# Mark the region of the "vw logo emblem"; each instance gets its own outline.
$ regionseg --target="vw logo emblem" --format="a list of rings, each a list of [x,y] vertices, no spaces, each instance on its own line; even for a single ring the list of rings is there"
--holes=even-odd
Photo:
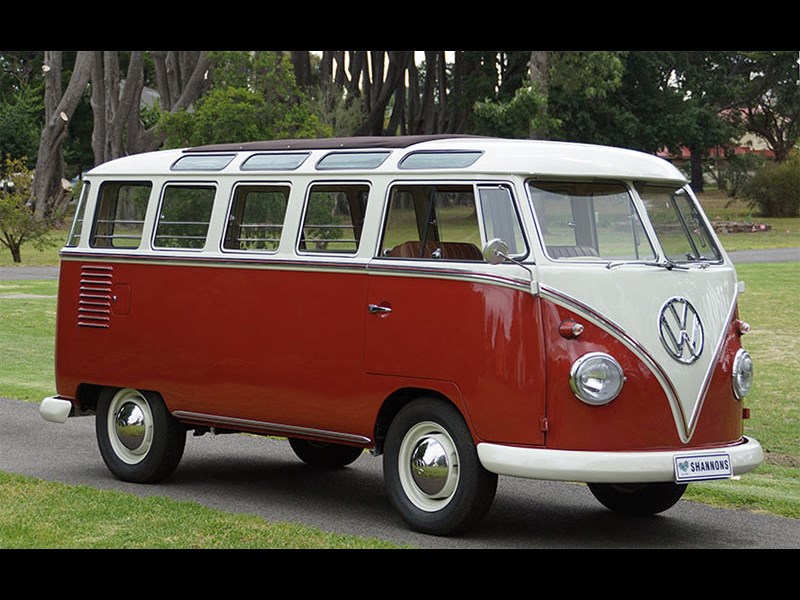
[[[659,317],[659,329],[661,341],[670,356],[679,362],[686,364],[694,363],[702,354],[704,343],[704,332],[702,323],[696,310],[686,298],[676,297],[667,301],[661,309]]]

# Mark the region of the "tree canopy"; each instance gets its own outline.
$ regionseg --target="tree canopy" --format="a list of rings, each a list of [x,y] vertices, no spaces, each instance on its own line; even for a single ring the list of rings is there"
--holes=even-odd
[[[303,137],[448,133],[556,139],[623,146],[648,152],[688,150],[692,159],[692,182],[702,186],[702,164],[711,150],[734,146],[746,131],[762,138],[780,163],[800,139],[800,93],[797,52],[675,51],[362,51],[194,51],[0,52],[0,151],[13,157],[28,156],[37,173],[34,205],[38,215],[57,215],[69,198],[63,183],[84,169],[117,157],[159,148],[220,142]]]

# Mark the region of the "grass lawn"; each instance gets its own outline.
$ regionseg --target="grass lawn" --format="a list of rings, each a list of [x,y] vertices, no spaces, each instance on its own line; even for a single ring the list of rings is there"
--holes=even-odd
[[[192,502],[178,502],[159,497],[139,497],[135,495],[43,481],[0,472],[0,549],[28,549],[32,548],[65,549],[365,549],[386,549],[399,547],[384,541],[330,533],[308,527],[282,523],[270,523],[259,517],[224,513]]]
[[[758,216],[747,204],[740,200],[732,201],[720,192],[713,191],[698,195],[704,210],[711,221],[732,221],[751,224],[769,225],[770,230],[753,233],[730,233],[720,235],[723,246],[727,251],[738,250],[765,249],[791,247],[800,247],[800,218],[763,218]]]

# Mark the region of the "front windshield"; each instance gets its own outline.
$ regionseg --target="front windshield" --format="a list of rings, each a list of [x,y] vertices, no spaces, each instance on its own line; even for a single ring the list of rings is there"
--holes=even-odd
[[[667,259],[674,262],[709,261],[721,261],[721,253],[714,242],[696,203],[686,189],[642,184],[637,186],[637,190],[645,205],[652,224]]]
[[[548,256],[556,260],[580,261],[593,260],[632,260],[651,261],[656,258],[655,252],[645,232],[629,191],[624,185],[617,183],[587,182],[533,181],[529,185],[530,196]]]

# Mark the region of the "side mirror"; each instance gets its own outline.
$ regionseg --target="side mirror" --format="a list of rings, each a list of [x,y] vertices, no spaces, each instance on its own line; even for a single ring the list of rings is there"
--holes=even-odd
[[[507,243],[501,239],[497,238],[488,241],[484,246],[482,252],[484,260],[488,263],[493,265],[501,263],[508,259],[509,248]]]

